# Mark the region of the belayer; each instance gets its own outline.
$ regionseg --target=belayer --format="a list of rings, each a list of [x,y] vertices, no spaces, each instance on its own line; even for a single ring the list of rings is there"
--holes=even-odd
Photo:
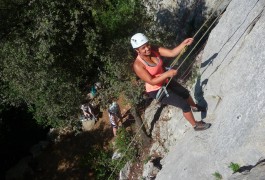
[[[184,48],[189,45],[193,43],[193,38],[188,38],[184,40],[181,44],[172,49],[168,49],[163,47],[157,47],[151,46],[148,39],[145,35],[141,33],[137,33],[131,37],[131,45],[136,51],[138,55],[134,61],[133,68],[137,76],[145,82],[145,86],[147,94],[152,98],[156,99],[158,92],[163,87],[164,83],[167,83],[169,78],[171,78],[177,74],[177,70],[171,69],[165,72],[163,66],[163,61],[161,56],[166,57],[176,57],[182,50]],[[162,104],[166,104],[174,106],[182,109],[184,117],[187,119],[194,129],[196,131],[208,129],[211,125],[210,123],[206,123],[202,121],[196,121],[191,110],[198,111],[206,111],[206,108],[200,106],[195,103],[190,95],[188,90],[175,81],[170,81],[166,89],[169,96],[167,96],[164,92],[159,99]]]
[[[113,101],[109,107],[108,110],[109,120],[113,130],[113,135],[116,136],[117,136],[117,131],[119,127],[119,122],[121,122],[122,118],[121,111],[119,106],[117,102]]]

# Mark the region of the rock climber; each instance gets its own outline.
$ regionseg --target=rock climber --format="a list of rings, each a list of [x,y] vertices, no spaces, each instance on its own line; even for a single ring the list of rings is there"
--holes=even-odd
[[[137,76],[145,82],[146,91],[151,98],[156,99],[157,94],[162,87],[168,80],[170,78],[177,75],[177,70],[171,69],[165,72],[163,66],[163,61],[161,56],[166,57],[172,58],[177,56],[181,52],[183,48],[192,44],[194,38],[187,38],[181,43],[173,49],[169,49],[164,47],[159,47],[151,46],[148,39],[145,35],[141,33],[137,33],[131,37],[131,44],[137,53],[137,56],[133,64],[133,68]],[[208,129],[211,125],[210,123],[206,123],[203,121],[196,121],[191,110],[196,111],[206,111],[206,108],[202,107],[195,103],[190,95],[188,90],[175,81],[170,81],[166,89],[169,96],[167,97],[165,93],[161,96],[160,101],[161,103],[171,105],[182,109],[184,117],[191,124],[195,131],[203,130]]]

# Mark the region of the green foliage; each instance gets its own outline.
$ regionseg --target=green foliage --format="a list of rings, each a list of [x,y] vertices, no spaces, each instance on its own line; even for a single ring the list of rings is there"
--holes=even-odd
[[[80,88],[83,82],[93,79],[92,74],[95,74],[95,64],[97,64],[97,50],[100,46],[99,37],[95,32],[95,27],[91,17],[90,8],[84,6],[75,0],[65,2],[49,1],[32,1],[21,10],[18,23],[15,28],[11,27],[9,34],[1,43],[1,48],[0,53],[2,69],[1,80],[6,84],[5,99],[10,104],[17,104],[24,102],[28,105],[29,109],[40,124],[57,126],[67,123],[64,119],[69,119],[77,111],[81,97],[82,90]],[[84,39],[89,41],[90,43],[85,42]]]
[[[222,175],[218,172],[216,172],[212,174],[215,178],[217,180],[221,180],[222,179]]]
[[[120,151],[118,152],[122,154],[122,157],[118,159],[112,160],[112,154],[113,152],[107,149],[105,150],[98,148],[94,148],[90,150],[89,151],[83,158],[82,163],[83,165],[87,166],[93,170],[96,177],[96,179],[107,179],[105,178],[115,179],[120,171],[128,161],[134,160],[136,156],[136,149],[131,145],[129,146],[130,143],[132,138],[131,134],[128,132],[123,128],[119,128],[117,134],[117,136],[115,142],[115,149],[117,149]]]
[[[101,179],[108,179],[112,172],[112,169],[114,169],[114,165],[111,158],[112,152],[110,151],[97,148],[94,148],[88,151],[90,152],[85,156],[84,156],[82,164],[88,166],[92,171],[93,169],[96,179],[100,180]],[[113,179],[115,179],[114,177]]]
[[[143,87],[138,81],[131,69],[131,64],[134,58],[129,41],[129,37],[140,27],[144,27],[141,23],[146,19],[144,16],[144,9],[140,6],[140,1],[122,0],[99,1],[95,0],[90,1],[80,0],[58,1],[52,0],[46,1],[42,0],[38,1],[13,1],[4,5],[11,11],[0,11],[1,23],[0,35],[2,36],[0,53],[1,83],[1,97],[6,104],[11,105],[18,106],[22,103],[27,104],[29,111],[33,113],[34,117],[39,123],[44,125],[61,126],[65,124],[69,124],[69,120],[76,118],[77,111],[80,111],[79,107],[81,99],[88,93],[84,86],[99,80],[101,80],[105,88],[101,90],[99,97],[104,105],[110,97],[115,97],[122,93],[136,105],[140,100]]]
[[[234,172],[232,173],[236,173],[240,168],[240,165],[236,163],[231,162],[229,166],[228,167]]]
[[[109,98],[118,97],[120,93],[124,93],[124,94],[131,104],[138,104],[141,100],[142,92],[144,91],[144,87],[143,82],[138,80],[132,69],[132,64],[134,59],[131,52],[132,51],[128,38],[124,38],[119,40],[113,41],[113,43],[110,47],[109,54],[101,58],[104,65],[103,68],[105,69],[100,74],[100,80],[102,81],[106,88],[104,92],[99,95],[102,100],[102,104],[106,105]]]
[[[201,76],[199,71],[200,71],[198,66],[193,66],[191,70],[190,69],[191,73],[191,76],[187,79],[186,83],[185,83],[187,87],[192,88],[192,87],[196,81],[198,81],[199,78],[200,80],[200,76]],[[184,70],[186,70],[185,68]]]
[[[117,136],[115,142],[115,147],[118,149],[120,153],[124,154],[123,157],[124,155],[123,159],[126,159],[126,162],[135,158],[136,153],[137,153],[135,148],[133,147],[132,138],[132,134],[131,134],[124,128],[119,128],[117,132]]]
[[[95,4],[97,4],[95,9],[92,10],[92,14],[94,18],[96,23],[100,25],[102,30],[105,34],[107,34],[106,38],[113,40],[113,34],[116,38],[119,32],[119,36],[123,36],[127,37],[129,29],[133,30],[133,23],[137,23],[137,20],[141,20],[140,15],[141,13],[140,8],[141,8],[139,0],[108,0],[103,2],[101,1],[96,1]]]
[[[131,143],[132,141],[132,134],[128,133],[125,128],[119,128],[117,132],[117,136],[115,140],[115,149],[117,149],[120,154],[121,152],[121,157],[118,159],[113,160],[112,162],[115,166],[114,165],[115,169],[114,168],[116,174],[118,174],[120,170],[124,167],[127,162],[131,162],[135,160],[136,158],[137,153],[137,149],[135,148],[133,143]]]
[[[99,75],[101,82],[103,82],[105,89],[100,95],[99,97],[102,101],[103,106],[107,105],[109,99],[114,98],[119,96],[119,94],[123,93],[129,102],[133,104],[137,104],[143,99],[140,99],[143,91],[143,84],[139,83],[132,69],[132,65],[134,58],[133,54],[133,50],[130,44],[130,38],[132,34],[136,32],[139,27],[144,27],[143,22],[147,20],[148,17],[145,17],[144,12],[144,8],[140,6],[140,1],[122,0],[116,0],[112,1],[106,1],[106,4],[101,4],[98,8],[100,9],[95,9],[92,14],[96,22],[99,24],[104,35],[103,37],[106,44],[104,54],[102,54],[100,58],[102,62],[102,68]]]

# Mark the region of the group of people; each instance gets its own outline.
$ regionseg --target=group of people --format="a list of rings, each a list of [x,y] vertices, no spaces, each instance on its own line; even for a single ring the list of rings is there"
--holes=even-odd
[[[93,120],[97,121],[97,117],[98,118],[95,112],[95,108],[92,103],[91,103],[95,96],[96,96],[97,92],[101,87],[101,83],[99,82],[97,82],[93,84],[91,88],[89,93],[88,93],[86,98],[85,99],[82,103],[81,107],[79,108],[82,110],[83,114],[83,119],[82,117],[81,121],[89,120]]]
[[[81,109],[83,114],[83,119],[82,117],[81,121],[92,120],[97,121],[98,119],[98,118],[95,112],[95,108],[94,108],[92,103],[91,102],[97,94],[99,89],[101,88],[101,84],[100,82],[96,82],[91,88],[90,92],[87,94],[87,98],[86,99],[82,104],[80,108]],[[122,117],[120,107],[116,101],[112,101],[108,109],[108,113],[110,124],[112,127],[113,131],[113,135],[116,136],[117,134],[117,130],[122,119]]]
[[[203,121],[196,121],[193,115],[192,111],[200,111],[205,112],[207,107],[203,107],[195,103],[190,94],[188,90],[181,85],[176,81],[172,80],[174,76],[176,76],[178,72],[174,69],[164,70],[162,57],[167,57],[171,58],[175,57],[187,46],[191,45],[193,41],[193,38],[187,38],[181,43],[177,46],[172,49],[161,47],[152,46],[149,42],[148,38],[142,33],[137,33],[131,37],[131,44],[137,55],[136,59],[134,60],[133,67],[135,73],[141,80],[145,81],[145,86],[146,92],[151,98],[156,99],[158,95],[167,83],[166,90],[166,94],[164,90],[159,96],[159,101],[163,104],[171,105],[177,107],[181,109],[185,118],[191,125],[195,131],[206,130],[212,125]],[[112,127],[114,136],[116,136],[118,127],[119,121],[121,121],[122,117],[119,105],[115,102],[112,102],[108,109],[109,120]],[[96,118],[89,104],[80,106],[85,116],[93,119]],[[97,89],[101,87],[100,83],[95,83],[91,90],[89,94],[92,98],[95,96]]]

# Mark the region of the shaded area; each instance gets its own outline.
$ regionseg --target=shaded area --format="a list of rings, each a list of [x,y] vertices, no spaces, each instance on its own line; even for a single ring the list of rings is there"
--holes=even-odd
[[[162,169],[162,165],[160,161],[162,160],[162,157],[158,157],[150,161],[154,164],[155,168],[156,166],[160,171]]]
[[[201,62],[201,66],[202,68],[209,65],[213,63],[213,60],[217,57],[218,53],[214,53],[210,58],[202,63]]]
[[[162,111],[163,110],[165,106],[168,106],[165,104],[161,104],[159,108],[157,110],[151,123],[150,132],[149,137],[153,136],[152,135],[152,132],[154,128],[155,123],[158,121]]]
[[[167,44],[172,47],[181,42],[185,39],[189,37],[194,37],[194,41],[192,45],[188,47],[187,51],[185,52],[179,60],[178,64],[172,68],[177,68],[179,64],[180,64],[185,60],[178,72],[178,75],[180,78],[181,83],[185,83],[189,77],[193,77],[193,72],[192,72],[195,60],[197,56],[201,51],[205,44],[211,31],[215,25],[208,27],[214,20],[217,16],[217,14],[213,14],[213,16],[209,19],[207,19],[207,23],[205,25],[206,20],[205,15],[207,13],[209,14],[213,12],[208,11],[204,0],[197,1],[192,4],[192,3],[183,0],[177,3],[176,8],[172,11],[165,9],[161,8],[161,10],[157,12],[157,22],[166,33],[165,38],[164,36],[163,41]],[[166,62],[165,65],[168,66],[172,62],[170,59],[170,62]],[[194,48],[198,41],[200,43]],[[193,53],[189,54],[192,49],[193,49]],[[189,57],[186,59],[187,55]],[[205,34],[203,33],[208,32]],[[217,22],[214,23],[217,24]]]
[[[175,39],[180,42],[181,41],[185,38],[188,37],[192,37],[195,33],[196,30],[204,23],[205,19],[204,15],[207,8],[205,5],[205,1],[203,0],[197,1],[193,3],[190,7],[190,3],[185,0],[181,0],[183,1],[177,2],[176,9],[173,10],[175,11],[171,11],[167,9],[161,8],[161,10],[157,12],[157,21],[164,31],[173,35],[175,38],[169,37],[165,40],[168,41],[172,41],[172,44],[176,43]]]
[[[255,165],[251,165],[245,166],[240,167],[237,172],[241,173],[247,171],[251,171],[251,169],[255,168],[257,166],[262,163],[265,163],[265,159],[258,161]]]
[[[194,93],[194,97],[198,105],[203,106],[201,107],[206,107],[206,109],[208,108],[208,104],[204,97],[204,95],[203,88],[207,85],[208,81],[208,79],[206,79],[201,82],[201,78],[200,75],[197,79],[195,86]],[[205,112],[201,112],[201,119],[205,119],[207,116],[207,111]]]
[[[83,132],[77,135],[70,133],[60,136],[61,141],[56,143],[52,143],[43,153],[32,162],[32,169],[34,170],[34,174],[29,177],[29,178],[37,180],[56,179],[69,179],[69,178],[78,180],[81,179],[93,179],[94,177],[93,170],[87,166],[83,159],[85,156],[87,154],[96,148],[104,149],[108,147],[113,137],[112,128],[106,128],[105,122],[99,122],[98,128],[88,132]]]
[[[1,176],[0,174],[0,179],[4,179],[6,171],[13,166],[22,158],[26,156],[31,155],[29,151],[32,146],[42,140],[46,139],[46,135],[48,131],[48,128],[43,128],[36,124],[35,120],[33,120],[32,114],[28,113],[25,107],[16,108],[12,107],[5,111],[1,112],[1,120],[0,126],[1,130],[0,134],[1,136],[0,147],[0,170]]]

